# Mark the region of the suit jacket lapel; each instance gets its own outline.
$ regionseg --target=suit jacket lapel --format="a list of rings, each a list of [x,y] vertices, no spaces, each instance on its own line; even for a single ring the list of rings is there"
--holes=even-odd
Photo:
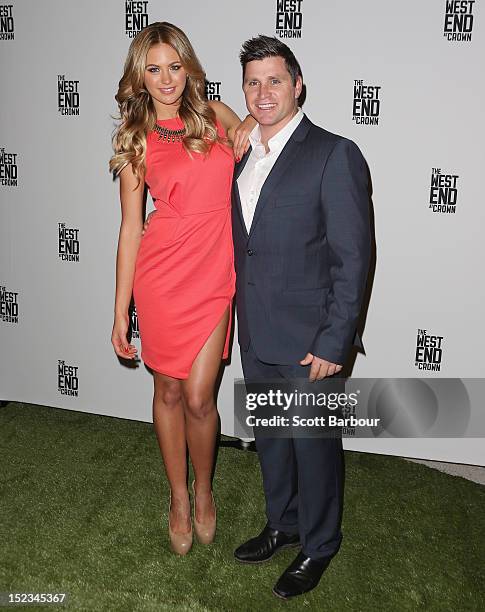
[[[249,158],[252,149],[250,145],[248,150],[244,155],[239,164],[237,164],[234,173],[233,190],[234,188],[234,198],[237,211],[242,227],[244,233],[246,237],[248,237],[248,233],[242,212],[242,208],[239,190],[237,182],[238,178],[242,172]]]
[[[262,187],[256,206],[254,215],[249,234],[251,235],[261,215],[262,211],[269,200],[273,191],[284,178],[287,169],[291,163],[297,156],[301,143],[305,138],[311,125],[311,123],[305,115],[298,125],[281,152],[265,181]]]

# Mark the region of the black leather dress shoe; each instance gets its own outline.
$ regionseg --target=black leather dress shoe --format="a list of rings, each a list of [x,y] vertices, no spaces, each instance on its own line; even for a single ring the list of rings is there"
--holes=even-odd
[[[239,562],[246,563],[261,563],[269,560],[280,550],[291,547],[295,547],[300,545],[298,534],[287,534],[281,531],[270,528],[267,523],[262,532],[257,536],[244,543],[235,550],[234,555]]]
[[[308,592],[317,586],[323,573],[328,566],[332,557],[321,559],[312,559],[300,552],[295,559],[280,577],[273,589],[273,593],[281,598],[286,599]]]

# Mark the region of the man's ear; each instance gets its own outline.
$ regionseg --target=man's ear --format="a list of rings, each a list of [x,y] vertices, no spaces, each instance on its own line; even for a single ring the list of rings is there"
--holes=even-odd
[[[302,90],[303,85],[302,78],[301,76],[297,76],[295,87],[295,98],[297,99],[300,97]]]

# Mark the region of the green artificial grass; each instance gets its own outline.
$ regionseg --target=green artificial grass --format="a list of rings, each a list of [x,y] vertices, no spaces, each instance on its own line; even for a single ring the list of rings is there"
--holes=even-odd
[[[169,550],[167,531],[168,489],[152,424],[14,402],[0,409],[0,514],[1,525],[0,592],[67,592],[70,598],[62,609],[108,611],[221,611],[225,612],[283,610],[374,611],[394,612],[421,610],[451,611],[484,610],[485,524],[485,495],[483,486],[392,457],[346,452],[346,482],[342,547],[314,591],[286,603],[270,592],[275,581],[297,553],[287,549],[265,565],[240,565],[233,560],[233,548],[256,534],[265,524],[264,503],[257,454],[224,447],[219,450],[214,486],[218,513],[217,540],[207,548],[195,542],[192,551],[182,559]],[[29,606],[28,610],[54,609],[50,606]]]

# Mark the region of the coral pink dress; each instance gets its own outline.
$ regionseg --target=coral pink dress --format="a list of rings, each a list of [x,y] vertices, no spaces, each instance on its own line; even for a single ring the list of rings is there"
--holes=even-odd
[[[159,134],[154,131],[147,135],[146,166],[145,179],[156,209],[142,238],[136,260],[133,293],[137,311],[141,343],[141,357],[147,366],[158,372],[177,378],[187,378],[196,357],[220,321],[227,308],[232,312],[232,301],[235,291],[235,277],[231,222],[231,188],[234,165],[232,149],[220,143],[215,143],[207,156],[193,151],[191,159],[181,143],[158,140]],[[183,121],[179,117],[166,120],[157,120],[157,124],[175,130],[183,128]],[[228,357],[230,327],[229,323],[222,358]],[[217,123],[218,135],[225,136],[222,126]]]

